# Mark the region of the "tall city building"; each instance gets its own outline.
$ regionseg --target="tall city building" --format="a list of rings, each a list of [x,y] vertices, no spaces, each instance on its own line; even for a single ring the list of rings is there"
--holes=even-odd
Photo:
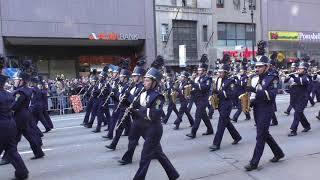
[[[0,2],[1,13],[0,44],[0,52],[9,58],[13,67],[20,63],[24,59],[32,59],[37,66],[40,73],[46,77],[54,78],[56,74],[63,74],[68,78],[84,75],[87,75],[91,69],[96,68],[100,71],[104,64],[113,63],[118,63],[120,57],[130,57],[134,63],[139,56],[147,56],[148,60],[152,61],[155,56],[154,9],[154,1],[148,0],[93,0],[89,1],[79,0],[65,0],[61,1],[45,0],[30,0],[26,1],[14,0],[4,0]]]

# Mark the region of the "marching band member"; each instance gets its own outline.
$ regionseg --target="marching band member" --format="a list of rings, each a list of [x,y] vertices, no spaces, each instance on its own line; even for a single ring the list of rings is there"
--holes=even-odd
[[[210,88],[212,83],[212,81],[206,74],[206,73],[208,66],[206,63],[208,60],[207,54],[203,54],[201,58],[199,67],[198,68],[198,76],[193,84],[194,97],[194,101],[196,105],[195,120],[194,124],[192,127],[191,133],[185,135],[193,139],[196,137],[196,134],[202,119],[207,128],[207,131],[201,135],[210,135],[214,133],[212,126],[207,113],[206,110],[208,104],[208,100]]]
[[[213,145],[209,148],[213,151],[219,150],[225,129],[227,128],[229,132],[234,140],[233,145],[238,144],[238,143],[242,138],[231,122],[229,117],[233,106],[232,99],[232,98],[234,91],[235,81],[233,77],[228,77],[230,72],[230,66],[227,64],[223,64],[218,71],[219,75],[219,76],[216,82],[216,86],[214,89],[213,93],[218,95],[219,102],[218,109],[220,116],[219,114],[219,119],[216,133],[213,141]]]
[[[274,155],[274,157],[269,161],[273,162],[277,162],[284,157],[284,153],[269,132],[270,123],[274,109],[273,105],[275,101],[275,97],[277,93],[277,83],[278,85],[277,77],[273,73],[269,73],[268,70],[269,65],[268,61],[269,61],[268,57],[264,55],[265,51],[264,49],[266,44],[263,40],[258,43],[258,53],[256,65],[256,72],[257,76],[254,77],[251,85],[247,87],[247,92],[252,92],[253,100],[252,98],[253,113],[256,124],[257,135],[256,140],[256,144],[253,156],[249,164],[244,168],[248,171],[252,170],[257,169],[259,162],[264,150],[265,144],[266,143],[269,145]]]

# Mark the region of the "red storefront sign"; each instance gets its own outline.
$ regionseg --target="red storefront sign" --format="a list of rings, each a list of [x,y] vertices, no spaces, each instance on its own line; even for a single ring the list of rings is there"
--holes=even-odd
[[[247,47],[246,50],[241,52],[241,51],[234,50],[230,51],[223,51],[223,54],[229,54],[231,58],[247,58],[247,59],[253,56],[253,51],[249,51]],[[256,56],[257,52],[257,51],[254,52]]]

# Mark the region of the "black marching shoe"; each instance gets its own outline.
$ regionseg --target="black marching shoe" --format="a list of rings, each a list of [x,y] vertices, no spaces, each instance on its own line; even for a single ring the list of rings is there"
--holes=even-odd
[[[279,123],[274,123],[274,122],[269,125],[271,126],[277,126],[278,124]]]
[[[285,110],[284,114],[289,116],[290,114],[290,112],[286,111]]]
[[[203,135],[211,135],[215,133],[212,131],[208,131],[202,134]]]
[[[242,139],[242,137],[241,137],[238,139],[233,141],[231,144],[234,145],[238,144]]]
[[[100,130],[96,130],[98,129],[91,131],[94,133],[100,133],[102,131]]]
[[[288,137],[297,136],[297,132],[295,131],[291,131],[288,135]]]
[[[47,133],[51,131],[51,129],[47,129],[43,132],[41,133]]]
[[[186,134],[186,136],[191,138],[192,139],[193,139],[197,136],[195,134],[189,133],[191,134]]]
[[[44,157],[45,155],[42,151],[40,154],[33,156],[35,157],[29,158],[32,160],[40,159]]]
[[[21,175],[23,174],[15,174],[15,178],[12,179],[15,180],[23,180],[28,179],[28,173],[26,174]]]
[[[220,149],[220,147],[215,145],[213,145],[208,148],[212,151],[216,151]]]
[[[84,127],[88,128],[92,128],[92,125],[90,124],[85,125]]]
[[[303,133],[310,131],[311,129],[311,127],[309,127],[304,129],[300,132],[305,132]]]
[[[283,153],[282,155],[276,156],[274,156],[271,160],[270,158],[270,162],[275,163],[279,161],[280,159],[284,158],[285,155]]]
[[[106,145],[105,147],[112,150],[115,150],[116,148],[114,145],[110,144],[111,145]]]
[[[0,165],[0,166],[9,164],[10,162],[6,160],[2,159],[1,158]]]
[[[106,135],[107,136],[103,136],[101,137],[107,140],[112,140],[112,138]]]
[[[176,125],[173,129],[174,130],[179,130],[179,126]]]
[[[320,120],[320,115],[315,117],[318,118],[316,119]]]
[[[251,164],[249,164],[244,167],[246,171],[251,171],[256,169],[259,167],[256,165],[254,165],[250,163]]]
[[[88,125],[86,123],[82,123],[79,125],[83,126]]]
[[[122,160],[117,161],[121,164],[119,165],[124,165],[131,164],[133,162],[131,161],[127,161],[120,159]]]
[[[231,119],[232,122],[237,123],[237,120],[233,118],[234,119]]]

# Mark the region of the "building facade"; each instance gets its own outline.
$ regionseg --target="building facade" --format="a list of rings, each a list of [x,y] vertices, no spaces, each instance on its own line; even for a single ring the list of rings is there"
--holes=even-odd
[[[320,23],[317,19],[320,15],[320,0],[297,0],[293,1],[287,0],[262,0],[262,10],[263,38],[269,42],[269,51],[278,51],[282,53],[288,63],[293,62],[298,58],[308,55],[313,59],[320,63]]]
[[[170,66],[177,69],[184,64],[180,60],[184,61],[186,66],[195,66],[199,64],[199,60],[202,54],[205,53],[209,54],[208,51],[212,45],[212,41],[210,41],[210,37],[213,32],[212,0],[156,0],[156,5],[155,9],[156,11],[157,53],[163,55],[166,61],[166,66]],[[181,51],[185,51],[184,55],[181,55]]]
[[[154,1],[148,0],[62,0],[55,1],[49,0],[30,0],[26,1],[14,0],[1,0],[1,25],[0,32],[2,40],[0,46],[0,52],[9,58],[12,66],[19,64],[24,59],[32,59],[38,67],[40,73],[47,77],[53,78],[57,74],[63,74],[68,78],[85,75],[93,68],[101,69],[104,64],[113,63],[118,63],[120,57],[130,57],[134,63],[137,57],[145,55],[152,61],[156,53],[154,15]]]
[[[217,59],[222,58],[224,53],[229,53],[233,60],[241,60],[245,57],[249,59],[252,58],[252,44],[256,44],[256,41],[262,38],[260,18],[260,0],[252,0],[254,6],[253,25],[252,24],[250,4],[251,0],[236,0],[231,1],[221,0],[156,0],[156,11],[157,53],[163,54],[169,66],[179,67],[185,49],[186,61],[185,65],[190,66],[197,65],[202,53],[209,54],[210,63],[209,61],[210,69],[214,68]],[[182,45],[186,45],[184,50]]]
[[[260,0],[235,0],[231,1],[227,0],[214,0],[213,3],[213,24],[214,28],[213,45],[213,49],[210,51],[213,53],[213,57],[220,59],[222,58],[224,53],[229,53],[233,61],[241,61],[243,58],[252,59],[253,51],[252,53],[253,45],[256,53],[257,48],[255,43],[262,39],[260,14]],[[252,24],[251,9],[253,7],[253,22]],[[251,7],[251,1],[253,6]]]

